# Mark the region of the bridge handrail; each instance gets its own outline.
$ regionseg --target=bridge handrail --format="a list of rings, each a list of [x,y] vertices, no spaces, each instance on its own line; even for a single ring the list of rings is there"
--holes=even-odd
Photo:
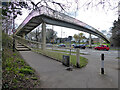
[[[15,39],[20,43],[25,45],[31,48],[39,48],[39,46],[41,43],[40,42],[32,41],[24,39],[19,36],[15,35]]]

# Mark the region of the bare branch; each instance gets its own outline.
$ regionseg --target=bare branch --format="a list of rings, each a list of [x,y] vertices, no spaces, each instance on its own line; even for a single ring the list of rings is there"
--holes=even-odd
[[[61,7],[61,9],[65,11],[65,9],[64,9],[62,4],[60,3],[54,2],[54,1],[51,3],[56,4]]]

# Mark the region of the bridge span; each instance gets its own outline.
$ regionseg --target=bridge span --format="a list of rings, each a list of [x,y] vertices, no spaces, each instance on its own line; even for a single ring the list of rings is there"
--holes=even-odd
[[[45,49],[46,43],[46,24],[54,25],[70,28],[75,29],[77,30],[86,32],[92,34],[101,38],[107,42],[108,43],[110,43],[108,39],[107,40],[106,36],[96,29],[85,23],[74,18],[67,15],[63,13],[61,13],[50,8],[43,6],[42,6],[39,8],[31,11],[31,12],[21,24],[17,29],[17,32],[16,30],[15,35],[25,37],[25,34],[27,34],[33,30],[35,28],[41,24],[42,24],[42,48]]]

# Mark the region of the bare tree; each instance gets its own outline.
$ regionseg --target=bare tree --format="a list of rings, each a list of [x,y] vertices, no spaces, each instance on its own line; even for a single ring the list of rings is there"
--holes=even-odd
[[[79,33],[78,35],[76,34],[72,37],[76,38],[74,39],[79,42],[79,45],[80,43],[83,39],[87,39],[86,38],[83,33]]]
[[[47,29],[46,34],[47,34],[46,37],[46,41],[49,42],[54,41],[54,40],[57,36],[57,32],[52,29]]]
[[[80,39],[79,38],[77,34],[73,34],[75,35],[73,36],[76,42]]]
[[[16,15],[22,15],[21,9],[24,8],[28,8],[27,5],[28,7],[27,2],[26,4],[23,0],[23,2],[19,2],[15,1],[16,2],[2,2],[2,29],[5,30],[6,33],[8,34],[10,28],[8,28],[13,26],[13,28],[15,24],[12,23],[14,23],[14,19],[18,16]],[[6,28],[7,29],[4,28],[5,26]]]
[[[115,1],[111,0],[57,0],[59,1],[53,0],[41,0],[35,4],[33,1],[34,0],[32,0],[30,1],[33,6],[34,9],[39,7],[43,5],[59,11],[61,11],[65,13],[70,13],[68,12],[73,13],[77,14],[76,13],[77,11],[82,8],[87,9],[85,10],[92,8],[100,8],[104,10],[106,12],[109,10],[113,10],[117,8],[118,8],[118,4],[119,0],[113,0]]]
[[[38,42],[41,41],[41,31],[39,27],[38,28],[31,32],[27,35],[27,39],[30,40],[34,40]],[[33,39],[33,38],[34,38],[35,39]]]

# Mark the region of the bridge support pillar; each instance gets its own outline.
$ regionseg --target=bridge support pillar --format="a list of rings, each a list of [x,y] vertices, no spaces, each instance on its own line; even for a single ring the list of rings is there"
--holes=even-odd
[[[100,41],[99,39],[100,42],[100,45],[102,45],[102,39],[100,37]]]
[[[91,33],[89,36],[89,47],[91,48],[92,47],[91,44]]]
[[[42,24],[42,42],[41,49],[44,50],[46,49],[46,23],[44,21]]]

